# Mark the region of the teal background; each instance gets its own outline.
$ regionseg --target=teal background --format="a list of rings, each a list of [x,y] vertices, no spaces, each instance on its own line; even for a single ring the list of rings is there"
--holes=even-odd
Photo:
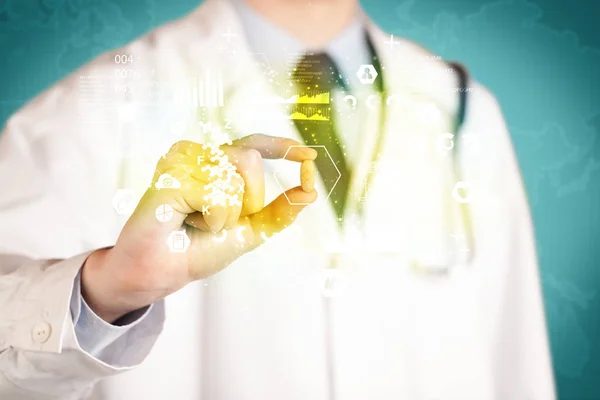
[[[413,39],[445,57],[466,63],[474,76],[497,95],[507,118],[520,162],[534,217],[555,371],[561,399],[600,399],[600,299],[597,293],[600,281],[600,104],[600,2],[593,0],[562,1],[544,0],[475,1],[457,0],[362,1],[368,13],[388,32]],[[0,120],[3,124],[7,117],[35,95],[99,53],[122,45],[159,24],[182,15],[198,4],[193,0],[0,0]]]

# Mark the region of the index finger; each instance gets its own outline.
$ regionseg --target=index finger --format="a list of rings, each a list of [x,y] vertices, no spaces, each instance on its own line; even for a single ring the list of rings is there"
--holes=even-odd
[[[246,148],[251,148],[257,150],[264,159],[277,159],[284,158],[291,161],[301,162],[307,160],[315,160],[318,154],[317,151],[295,140],[287,138],[271,136],[262,134],[253,134],[233,141],[231,145]]]

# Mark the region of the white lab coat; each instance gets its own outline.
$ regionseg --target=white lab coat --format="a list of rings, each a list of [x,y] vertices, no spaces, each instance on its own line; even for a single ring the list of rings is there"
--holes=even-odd
[[[111,201],[118,188],[130,188],[140,197],[150,181],[157,160],[177,139],[199,139],[193,116],[185,106],[159,106],[152,113],[142,111],[153,94],[140,83],[149,75],[163,81],[182,81],[186,76],[222,73],[226,106],[209,109],[207,119],[236,137],[256,132],[301,139],[289,121],[273,118],[278,106],[264,101],[271,88],[244,42],[241,28],[229,3],[209,0],[188,16],[164,26],[119,50],[101,56],[32,101],[10,119],[0,139],[0,251],[37,259],[64,259],[52,263],[0,255],[1,315],[0,392],[11,398],[78,397],[89,384],[105,377],[97,395],[106,399],[321,400],[407,399],[416,400],[551,400],[555,397],[531,220],[509,135],[496,100],[485,88],[473,82],[461,138],[471,138],[447,154],[439,150],[439,134],[450,131],[458,104],[457,79],[444,63],[417,45],[397,38],[393,49],[383,42],[390,37],[371,24],[367,27],[382,63],[387,92],[395,95],[386,106],[385,140],[364,210],[363,239],[355,240],[356,229],[339,235],[323,186],[319,182],[320,201],[304,210],[294,226],[208,280],[194,283],[167,299],[165,327],[151,351],[158,329],[128,344],[131,362],[144,364],[131,370],[97,360],[78,349],[68,308],[73,279],[88,251],[114,244],[126,217],[115,214]],[[373,111],[362,127],[363,155],[355,161],[354,188],[364,181],[375,136],[379,130],[379,101],[372,101]],[[285,186],[298,185],[298,168],[281,161],[265,163],[269,200]],[[334,252],[340,252],[333,297],[323,297],[323,287]],[[450,195],[457,179],[471,183],[471,202],[462,206]],[[132,95],[115,92],[114,69],[135,69],[128,79]],[[446,275],[416,272],[414,266],[452,267]],[[87,97],[82,76],[96,76],[96,91]],[[116,54],[133,55],[133,65],[115,65]],[[470,239],[457,250],[454,234]],[[360,202],[354,195],[350,210]],[[276,168],[279,184],[272,177]]]

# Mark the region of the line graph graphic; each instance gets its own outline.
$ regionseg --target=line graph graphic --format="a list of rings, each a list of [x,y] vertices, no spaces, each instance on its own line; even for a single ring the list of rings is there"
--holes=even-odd
[[[276,97],[277,103],[288,104],[330,104],[330,91],[321,89],[317,86],[315,87],[299,87],[287,90],[286,93],[277,93]]]
[[[288,110],[289,119],[294,120],[326,121],[326,122],[330,121],[330,108],[299,104],[301,105],[292,105]]]

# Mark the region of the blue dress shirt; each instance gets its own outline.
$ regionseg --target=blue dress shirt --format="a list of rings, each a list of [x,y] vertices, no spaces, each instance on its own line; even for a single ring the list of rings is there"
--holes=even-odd
[[[132,312],[120,319],[118,325],[109,323],[103,320],[95,314],[87,304],[81,294],[81,270],[76,277],[71,297],[70,308],[77,339],[81,348],[89,354],[107,363],[114,364],[103,356],[104,351],[126,333],[136,326],[150,314],[154,306],[154,304]]]
[[[362,85],[355,74],[362,64],[372,64],[372,55],[366,40],[365,22],[366,17],[358,7],[354,19],[332,40],[321,48],[309,48],[304,45],[296,38],[260,14],[243,0],[230,0],[236,11],[244,32],[246,42],[252,52],[266,57],[276,77],[287,79],[288,73],[305,52],[325,52],[332,58],[345,81],[349,90],[335,89],[331,95],[332,103],[332,112],[336,118],[336,133],[340,141],[349,165],[352,165],[359,152],[359,137],[368,113],[373,112],[366,104],[368,97],[374,93],[372,85]],[[354,105],[343,99],[347,95],[352,95],[357,100]]]
[[[358,88],[357,80],[353,79],[358,68],[362,64],[370,64],[371,56],[365,38],[365,17],[358,9],[354,20],[337,36],[323,48],[307,48],[296,38],[261,15],[243,0],[230,0],[236,10],[244,31],[246,42],[254,53],[264,54],[276,73],[286,74],[290,59],[290,55],[296,54],[298,59],[301,53],[308,52],[326,52],[335,62],[343,77],[349,80],[353,90]]]

